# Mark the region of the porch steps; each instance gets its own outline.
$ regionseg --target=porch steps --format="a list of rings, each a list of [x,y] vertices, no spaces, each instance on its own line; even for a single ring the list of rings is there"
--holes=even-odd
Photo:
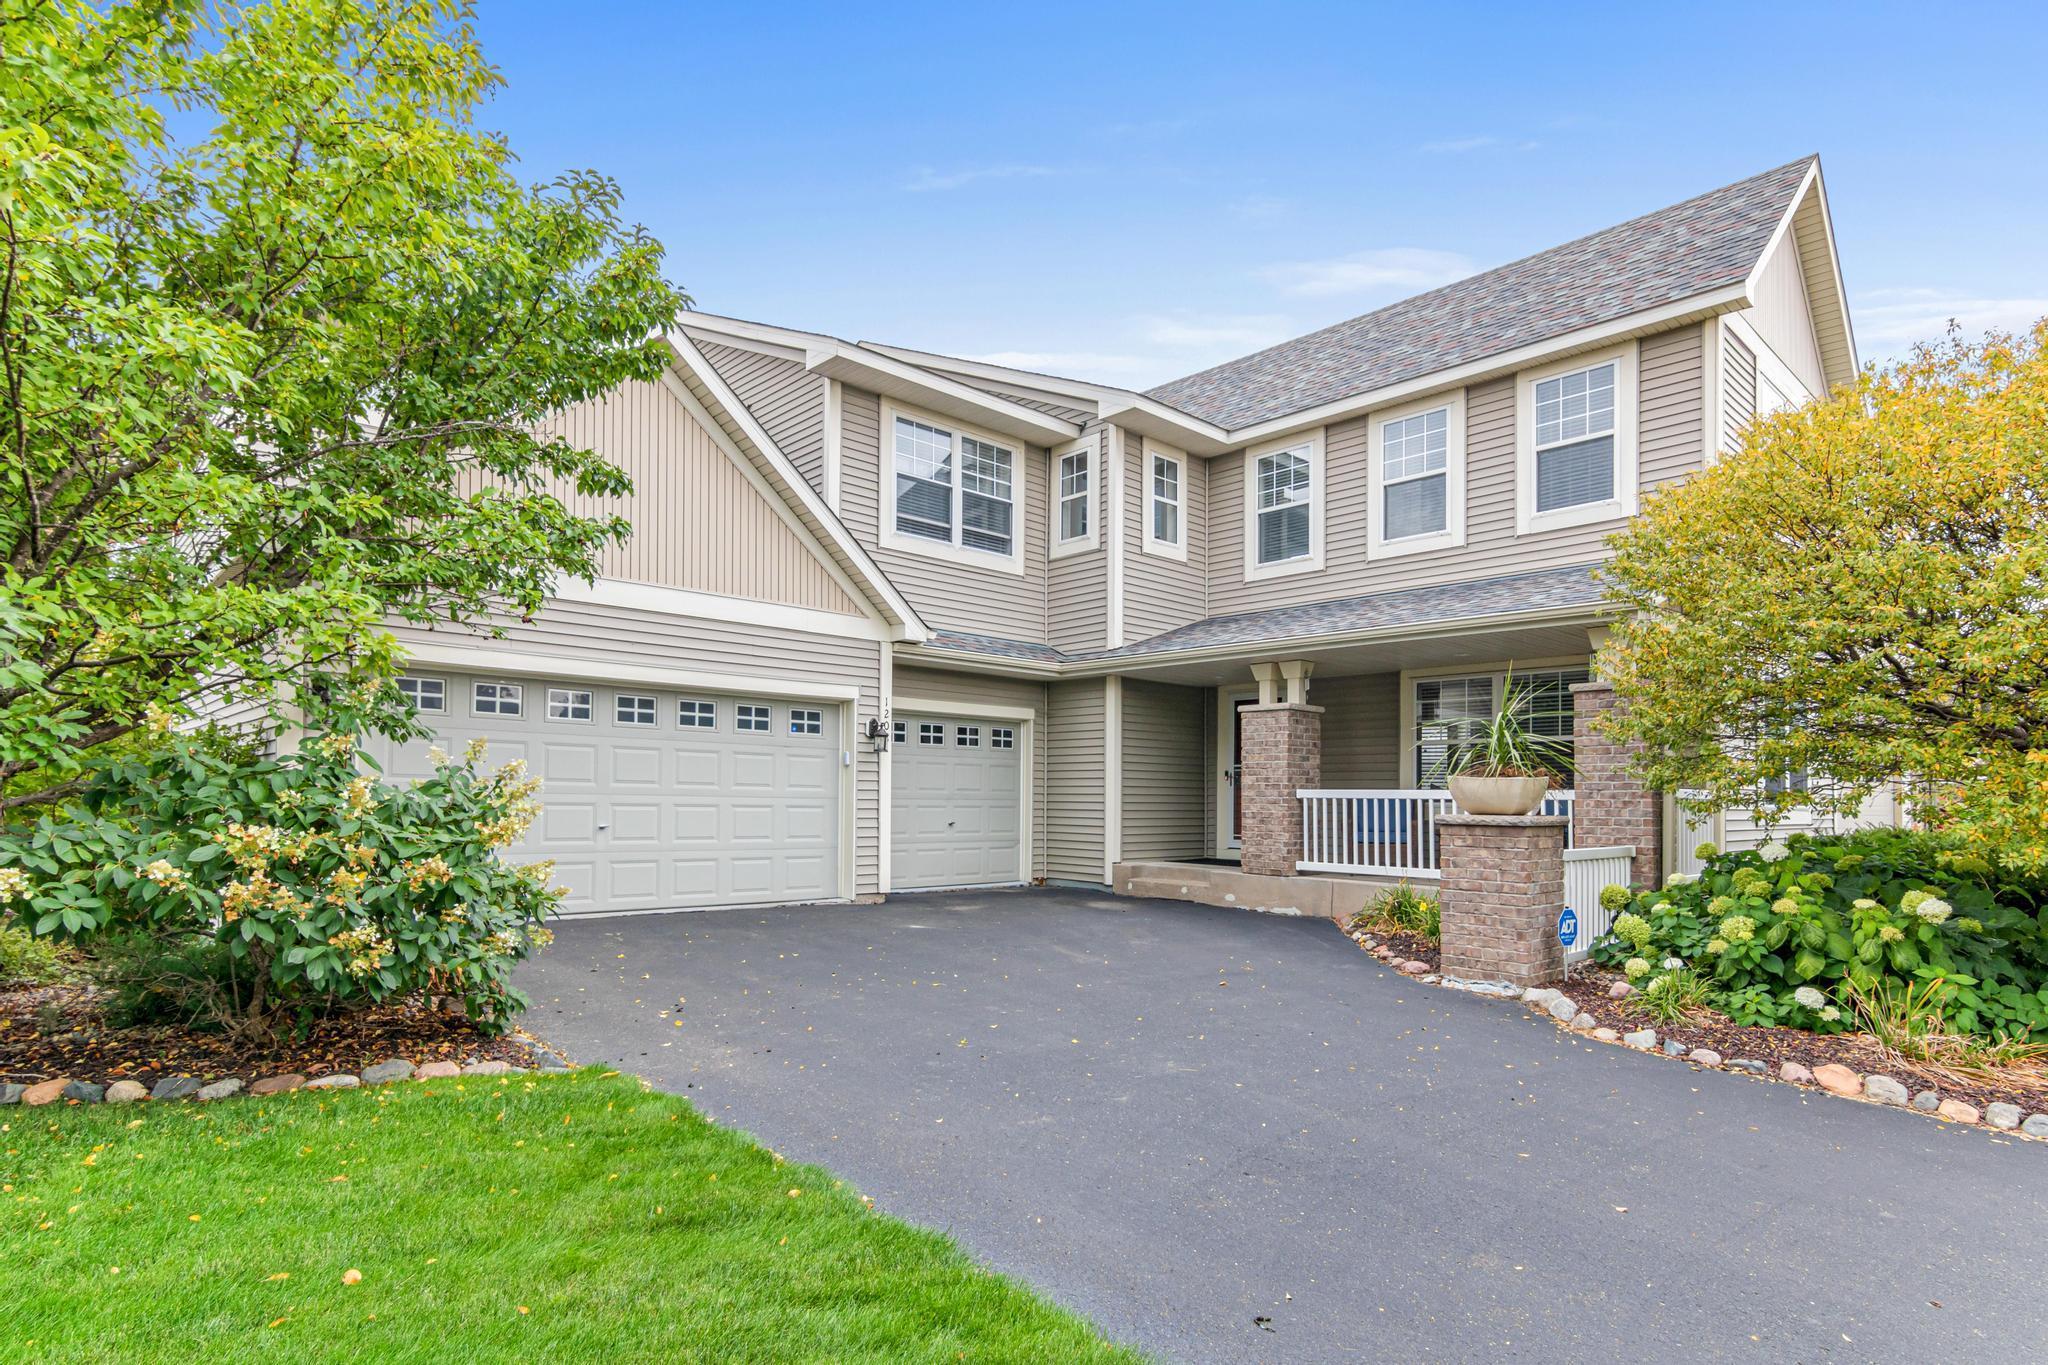
[[[1130,862],[1115,865],[1113,889],[1116,894],[1151,899],[1171,900],[1288,915],[1307,915],[1343,921],[1356,912],[1375,891],[1394,884],[1391,879],[1313,875],[1278,877],[1248,874],[1235,867],[1192,863]]]

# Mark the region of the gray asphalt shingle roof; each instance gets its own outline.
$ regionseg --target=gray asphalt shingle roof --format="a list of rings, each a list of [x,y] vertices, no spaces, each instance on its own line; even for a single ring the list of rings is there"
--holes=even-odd
[[[1236,428],[1301,411],[1697,295],[1744,279],[1759,258],[1815,159],[1807,157],[1695,198],[1153,389],[1147,396],[1219,425]]]
[[[935,631],[926,644],[942,650],[1044,663],[1077,663],[1140,659],[1163,654],[1302,639],[1408,625],[1423,625],[1555,608],[1598,607],[1606,598],[1594,565],[1585,564],[1430,587],[1404,589],[1212,617],[1119,648],[1064,652],[1042,645],[947,630]]]

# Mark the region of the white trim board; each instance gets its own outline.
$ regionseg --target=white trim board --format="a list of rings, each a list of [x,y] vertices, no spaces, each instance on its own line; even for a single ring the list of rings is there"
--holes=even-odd
[[[901,638],[901,628],[868,616],[860,616],[608,578],[589,583],[570,578],[556,582],[549,595],[556,600],[599,604],[672,617],[751,624],[838,638],[893,640]]]
[[[479,671],[610,684],[631,684],[735,693],[753,693],[772,698],[812,699],[839,702],[857,702],[860,688],[851,684],[809,682],[763,675],[737,674],[633,664],[585,656],[566,656],[504,648],[488,643],[469,644],[438,641],[402,642],[409,663],[472,672]]]

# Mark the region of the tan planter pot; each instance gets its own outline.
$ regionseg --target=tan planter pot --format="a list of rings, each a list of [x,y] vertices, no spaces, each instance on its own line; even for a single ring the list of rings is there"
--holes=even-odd
[[[1468,814],[1481,815],[1525,815],[1534,811],[1541,805],[1549,790],[1548,779],[1541,777],[1461,775],[1449,778],[1448,787],[1459,809]]]

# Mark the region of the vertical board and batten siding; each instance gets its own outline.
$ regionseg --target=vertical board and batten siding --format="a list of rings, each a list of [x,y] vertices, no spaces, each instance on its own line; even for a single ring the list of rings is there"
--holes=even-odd
[[[1367,557],[1368,418],[1354,418],[1327,428],[1325,440],[1325,569],[1249,583],[1244,580],[1244,454],[1238,451],[1210,462],[1210,613],[1216,615],[1586,563],[1605,558],[1605,538],[1621,526],[1618,520],[1518,536],[1516,532],[1516,376],[1506,376],[1467,388],[1466,545],[1456,549],[1371,562]],[[1640,484],[1645,490],[1703,466],[1703,329],[1695,326],[1647,337],[1640,342],[1638,452]]]
[[[621,468],[633,481],[634,493],[626,499],[586,497],[566,487],[550,488],[573,514],[585,516],[623,514],[635,528],[627,542],[602,551],[599,571],[606,578],[856,615],[862,612],[807,545],[670,391],[656,383],[629,381],[602,397],[570,405],[543,424],[543,430],[594,451]]]
[[[1399,673],[1380,673],[1328,679],[1311,678],[1309,701],[1324,708],[1322,723],[1322,786],[1331,789],[1393,789],[1401,787],[1400,688]]]
[[[589,670],[612,666],[637,666],[779,680],[788,685],[853,685],[859,689],[851,730],[841,739],[854,758],[854,894],[871,894],[878,888],[879,757],[851,739],[880,713],[881,645],[878,641],[825,636],[778,627],[678,617],[609,605],[553,600],[529,623],[502,616],[484,623],[504,630],[502,639],[481,639],[465,631],[395,624],[392,631],[402,645],[472,643],[482,652],[496,649],[561,658]],[[471,673],[491,671],[481,663],[461,665]]]
[[[797,361],[697,338],[698,348],[814,490],[824,497],[826,378],[808,371]]]
[[[1202,772],[1206,747],[1203,736],[1204,689],[1127,679],[1123,684],[1122,757],[1122,860],[1199,858],[1206,854]]]
[[[1757,358],[1750,348],[1739,339],[1723,332],[1723,354],[1719,449],[1730,453],[1740,447],[1744,430],[1758,413]]]
[[[1047,461],[1045,449],[1005,440],[1015,455],[1016,533],[1022,537],[1022,574],[992,566],[986,569],[881,545],[883,518],[892,512],[886,493],[894,484],[881,426],[881,399],[869,391],[841,388],[841,517],[852,536],[869,551],[890,581],[929,625],[1023,641],[1044,640],[1046,627]]]
[[[1141,436],[1126,435],[1127,469],[1125,495],[1124,643],[1135,643],[1207,616],[1208,462],[1198,457],[1182,456],[1182,535],[1188,553],[1185,561],[1145,551],[1145,537],[1150,521],[1151,454]]]
[[[1743,314],[1774,353],[1813,394],[1823,394],[1827,387],[1813,325],[1796,226],[1774,248],[1758,276],[1754,305]]]
[[[1044,788],[1047,809],[1046,878],[1100,884],[1104,878],[1106,681],[1097,678],[1050,684],[1048,688],[1048,721],[1046,729],[1047,779]]]
[[[892,711],[899,713],[909,708],[906,699],[943,703],[997,705],[1030,709],[1033,715],[1032,809],[1029,816],[1032,828],[1031,876],[1035,879],[1046,876],[1048,754],[1047,687],[1044,683],[897,665],[892,674]]]
[[[1070,652],[1107,646],[1108,532],[1103,520],[1107,501],[1107,427],[1096,427],[1084,436],[1092,444],[1090,514],[1097,533],[1097,546],[1051,560],[1048,566],[1046,609],[1047,640],[1054,648]]]

